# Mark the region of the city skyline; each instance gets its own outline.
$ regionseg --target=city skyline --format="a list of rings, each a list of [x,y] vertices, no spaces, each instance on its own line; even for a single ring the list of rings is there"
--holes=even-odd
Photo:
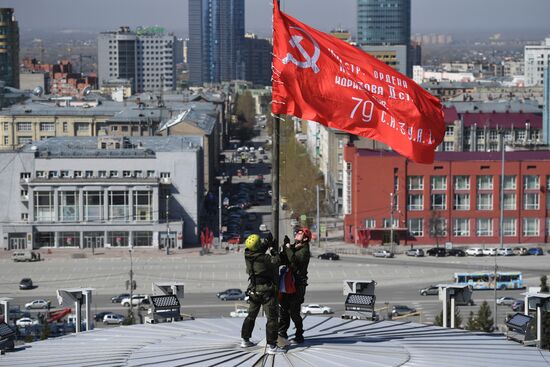
[[[146,0],[120,0],[115,3],[104,0],[96,0],[93,7],[86,10],[87,17],[78,16],[82,11],[82,7],[71,0],[4,0],[2,7],[15,7],[15,13],[22,31],[42,29],[79,29],[108,30],[123,25],[135,26],[157,24],[186,35],[188,34],[188,0],[164,0],[161,6],[153,6]],[[458,1],[454,0],[412,0],[412,32],[442,32],[469,31],[502,32],[506,31],[522,33],[537,30],[550,32],[550,28],[545,17],[550,11],[550,3],[543,0],[527,0],[521,3],[511,0],[487,0],[481,3],[471,0]],[[355,33],[357,0],[343,0],[337,3],[327,2],[319,6],[319,1],[309,0],[296,1],[282,0],[282,9],[293,16],[324,31],[341,26]],[[266,35],[270,34],[271,8],[269,1],[245,0],[246,13],[245,24],[246,31]]]

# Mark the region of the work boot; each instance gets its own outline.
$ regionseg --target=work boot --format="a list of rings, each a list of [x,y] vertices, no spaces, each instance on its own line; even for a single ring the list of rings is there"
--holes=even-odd
[[[296,336],[296,337],[290,340],[290,343],[294,345],[301,344],[305,343],[304,342],[304,337],[302,336]]]
[[[272,355],[276,354],[285,353],[285,350],[281,348],[280,348],[275,344],[269,344],[267,348],[266,353]]]
[[[256,345],[247,338],[243,338],[240,345],[241,348],[247,348]]]

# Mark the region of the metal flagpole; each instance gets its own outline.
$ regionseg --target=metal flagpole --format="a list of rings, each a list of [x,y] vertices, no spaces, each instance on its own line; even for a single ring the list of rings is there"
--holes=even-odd
[[[272,231],[275,238],[280,238],[279,229],[279,168],[280,146],[279,147],[280,139],[280,127],[279,122],[281,119],[279,115],[274,115],[274,119],[272,125]],[[280,0],[276,0],[279,7],[280,7]]]

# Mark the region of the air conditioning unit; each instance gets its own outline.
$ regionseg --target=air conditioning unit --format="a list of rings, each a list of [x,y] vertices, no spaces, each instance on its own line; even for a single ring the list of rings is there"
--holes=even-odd
[[[169,177],[162,177],[161,179],[160,177],[160,182],[163,184],[171,184],[171,178]]]

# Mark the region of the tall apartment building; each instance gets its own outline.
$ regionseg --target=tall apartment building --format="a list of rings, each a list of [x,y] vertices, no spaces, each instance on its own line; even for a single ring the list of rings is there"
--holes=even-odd
[[[415,50],[414,55],[411,55],[411,0],[357,0],[357,43],[365,51],[403,73],[412,76],[412,66],[413,62],[412,57],[419,58],[419,45]]]
[[[272,43],[268,40],[259,38],[254,34],[247,34],[244,39],[243,47],[244,63],[245,66],[244,79],[251,82],[256,85],[271,85]]]
[[[17,88],[19,88],[19,33],[18,22],[16,21],[13,8],[0,8],[0,80],[4,81],[6,86]]]
[[[98,37],[98,71],[99,87],[102,87],[104,83],[114,79],[127,79],[132,81],[132,88],[135,92],[169,90],[174,90],[176,85],[176,74],[175,49],[176,37],[172,34],[166,34],[164,29],[158,27],[140,28],[132,32],[129,27],[120,27],[118,31],[102,32]]]
[[[525,67],[524,65],[525,75],[525,86],[543,85],[544,75],[544,70],[550,66],[550,38],[546,38],[540,45],[529,45],[525,46],[524,53]]]
[[[244,0],[189,0],[189,48],[188,53],[189,81],[191,85],[201,85],[205,83],[216,83],[238,79],[243,79],[244,69],[242,52],[244,33],[244,15],[245,11]]]

